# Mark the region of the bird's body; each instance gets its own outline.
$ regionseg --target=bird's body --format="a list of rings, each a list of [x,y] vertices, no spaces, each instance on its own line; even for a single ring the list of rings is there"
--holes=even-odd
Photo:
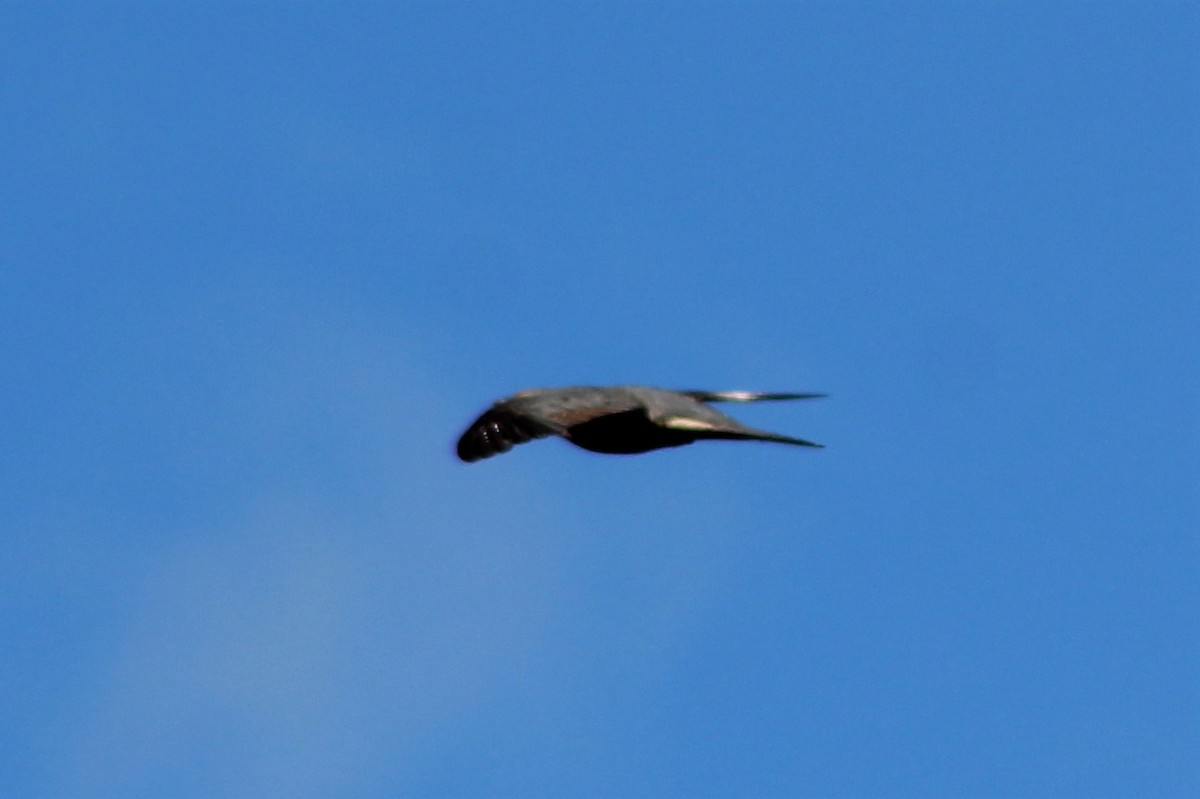
[[[776,394],[744,392],[675,391],[639,386],[573,387],[524,391],[494,404],[470,426],[458,442],[457,453],[462,460],[471,462],[510,450],[513,445],[556,434],[580,447],[597,453],[630,454],[689,444],[701,439],[761,440],[813,447],[819,444],[748,427],[705,404],[722,401],[739,402],[815,398],[822,394]]]

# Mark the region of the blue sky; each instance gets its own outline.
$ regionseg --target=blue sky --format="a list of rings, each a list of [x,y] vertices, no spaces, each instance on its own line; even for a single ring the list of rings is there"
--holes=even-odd
[[[0,780],[5,797],[1179,797],[1200,795],[1200,17],[1190,3],[886,4],[468,4],[141,6],[9,5],[0,13],[0,286],[2,609]],[[736,408],[748,423],[826,443],[825,451],[718,442],[631,458],[597,456],[551,440],[469,467],[451,457],[457,433],[491,400],[528,386],[628,382],[683,388],[829,391],[826,401]]]

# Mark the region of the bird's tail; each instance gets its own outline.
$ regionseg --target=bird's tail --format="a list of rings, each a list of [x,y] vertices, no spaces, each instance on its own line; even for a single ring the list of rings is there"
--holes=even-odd
[[[506,452],[515,445],[554,434],[555,430],[520,416],[494,408],[486,412],[472,424],[459,440],[456,449],[458,457],[465,462],[473,462]]]

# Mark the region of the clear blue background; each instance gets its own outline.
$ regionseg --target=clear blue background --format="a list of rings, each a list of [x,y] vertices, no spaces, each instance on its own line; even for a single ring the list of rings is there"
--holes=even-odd
[[[6,4],[0,18],[0,470],[1,598],[0,791],[6,797],[1200,797],[1200,15],[1193,4],[1121,3],[267,5]],[[827,443],[825,451],[719,442],[632,458],[596,456],[550,440],[468,467],[451,457],[457,433],[491,400],[528,386],[620,382],[689,388],[829,391],[829,400],[734,408],[746,422]]]

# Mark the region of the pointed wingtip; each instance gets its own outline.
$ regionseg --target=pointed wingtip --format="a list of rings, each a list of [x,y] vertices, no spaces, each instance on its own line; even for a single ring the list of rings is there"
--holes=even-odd
[[[825,398],[829,394],[806,392],[764,392],[742,391],[716,391],[688,390],[680,392],[693,398],[705,402],[745,402],[795,400]]]
[[[808,393],[792,393],[768,395],[763,399],[774,399],[789,400],[826,398],[830,395],[826,393],[819,393],[812,392]]]
[[[790,437],[782,437],[780,440],[785,443],[802,446],[810,448],[825,448],[825,445],[807,440]]]

